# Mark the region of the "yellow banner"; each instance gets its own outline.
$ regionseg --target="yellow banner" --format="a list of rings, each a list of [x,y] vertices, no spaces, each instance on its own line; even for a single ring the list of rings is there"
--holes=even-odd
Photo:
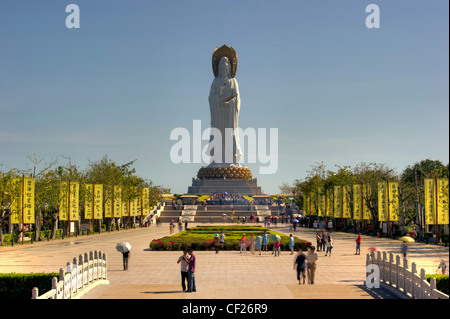
[[[324,192],[324,188],[323,187],[319,187],[318,190],[318,216],[321,217],[325,216],[326,210],[326,205],[325,207],[326,201]]]
[[[123,201],[122,204],[122,216],[129,216],[129,202],[127,202]]]
[[[103,213],[103,185],[101,184],[95,184],[94,187],[94,219],[102,219]]]
[[[314,193],[312,194],[311,195],[311,200],[310,198],[311,208],[311,216],[317,216],[317,195],[318,194]]]
[[[333,195],[333,190],[328,190],[327,192],[326,201],[326,205],[327,209],[326,214],[327,217],[332,217],[334,216],[334,212]]]
[[[350,193],[350,189],[348,186],[344,186],[342,187],[343,197],[343,218],[351,218],[351,212]]]
[[[24,187],[25,185],[24,194],[24,219],[23,223],[26,224],[34,224],[35,222],[35,179],[33,178],[25,178],[24,181]]]
[[[67,221],[69,218],[68,213],[69,215],[68,209],[69,211],[69,183],[67,182],[61,182],[60,186],[60,190],[59,203],[60,203],[59,210],[59,220],[62,221]]]
[[[93,219],[93,204],[94,200],[93,185],[91,184],[86,184],[85,187],[85,208],[84,217],[86,220],[91,219]]]
[[[114,203],[113,210],[114,208],[113,216],[116,218],[120,218],[122,215],[122,204],[121,195],[122,191],[120,186],[114,186]]]
[[[429,225],[436,224],[435,201],[434,179],[425,179],[424,181],[425,197],[425,223]]]
[[[70,215],[69,217],[70,221],[78,221],[79,219],[79,183],[77,182],[70,182]]]
[[[144,216],[147,216],[150,212],[150,204],[149,197],[150,189],[148,188],[143,188],[142,193],[142,211]]]
[[[362,188],[360,184],[357,184],[353,185],[353,219],[357,220],[361,220],[363,215],[362,212],[362,199],[363,201],[362,194]]]
[[[342,218],[343,216],[342,204],[343,200],[342,195],[342,187],[340,186],[335,186],[334,189],[334,217],[337,218]]]
[[[130,201],[130,216],[136,216],[138,215],[137,210],[137,206],[138,198],[133,199],[135,200]]]
[[[309,206],[308,197],[306,194],[303,194],[303,213],[306,217],[308,214],[308,210]]]
[[[363,192],[362,193],[363,199],[362,203],[363,217],[364,220],[371,220],[372,218],[372,216],[369,208],[367,204],[366,199],[370,197],[372,193],[371,192],[370,186],[367,186],[363,185],[362,188]]]
[[[448,179],[439,179],[437,180],[438,186],[437,188],[438,192],[438,224],[448,224],[449,222],[449,189],[448,187],[449,183]]]
[[[379,221],[387,221],[388,219],[387,204],[387,187],[386,182],[378,182],[378,216]]]
[[[389,221],[398,221],[399,219],[399,196],[398,183],[396,182],[390,182],[388,183],[389,187]]]
[[[109,218],[113,217],[112,216],[112,214],[113,206],[112,208],[113,202],[111,201],[113,201],[111,192],[110,188],[106,188],[104,191],[104,194],[106,198],[105,203],[105,208],[104,217]]]
[[[23,179],[21,178],[13,178],[12,181],[12,191],[13,197],[12,195],[11,214],[11,223],[14,224],[21,224],[22,222],[22,193]]]

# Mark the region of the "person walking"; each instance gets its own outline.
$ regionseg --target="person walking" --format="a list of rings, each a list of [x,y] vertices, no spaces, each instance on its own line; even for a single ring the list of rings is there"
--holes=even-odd
[[[330,258],[331,256],[331,251],[333,247],[333,240],[331,236],[331,234],[329,234],[325,236],[326,240],[325,242],[326,248],[326,252],[325,256],[326,256],[329,254]]]
[[[289,248],[291,251],[291,255],[294,254],[294,239],[292,235],[293,234],[290,234],[289,243]]]
[[[256,239],[255,234],[252,234],[251,238],[250,236],[250,250],[252,254],[254,254],[256,243]]]
[[[190,248],[188,251],[190,258],[187,260],[188,264],[188,288],[186,292],[196,292],[195,275],[196,261],[196,257],[194,254],[192,249]]]
[[[263,243],[263,249],[261,250],[265,251],[268,251],[269,235],[268,233],[267,235],[267,231],[264,231],[264,233],[262,237]]]
[[[216,254],[218,254],[220,246],[220,240],[219,235],[220,234],[216,233],[214,238],[214,242],[215,250]]]
[[[312,246],[309,249],[309,251],[306,256],[306,263],[308,280],[308,284],[309,284],[313,285],[314,283],[316,267],[316,263],[318,258],[318,255],[316,251],[315,253],[315,248],[316,247]]]
[[[328,222],[327,227],[328,232],[330,232],[330,234],[333,226],[331,218]]]
[[[131,252],[129,251],[121,253],[123,254],[123,265],[124,271],[128,270],[128,267],[129,259],[131,256]]]
[[[403,242],[401,247],[401,251],[404,257],[405,260],[407,257],[408,251],[409,253],[409,248],[407,243],[405,242]]]
[[[361,233],[358,233],[358,236],[356,240],[356,250],[355,255],[360,255],[361,241]]]
[[[274,257],[278,256],[277,255],[277,252],[279,257],[280,255],[280,243],[281,239],[277,239],[279,240],[275,240],[274,245]]]
[[[225,236],[223,232],[221,232],[219,240],[220,246],[222,246],[223,251],[225,248]]]
[[[241,238],[239,242],[240,242],[240,252],[241,254],[244,250],[245,253],[246,249],[246,240],[245,233],[243,233]]]
[[[259,251],[259,255],[261,255],[262,241],[262,237],[258,235],[256,238],[255,249],[257,251]]]
[[[188,269],[189,265],[187,260],[189,260],[189,256],[187,251],[185,248],[183,251],[183,255],[180,256],[177,262],[179,265],[180,263],[181,277],[181,283],[183,292],[185,292],[187,287],[186,284],[187,282],[188,284]]]
[[[306,263],[305,265],[306,256],[303,252],[301,248],[300,248],[296,257],[294,260],[294,270],[297,270],[297,279],[299,282],[300,285],[301,283],[301,276],[302,278],[303,284],[305,284],[306,276]]]
[[[320,233],[318,231],[316,234],[316,239],[317,249],[318,247],[317,251],[321,251],[322,242],[322,238]]]

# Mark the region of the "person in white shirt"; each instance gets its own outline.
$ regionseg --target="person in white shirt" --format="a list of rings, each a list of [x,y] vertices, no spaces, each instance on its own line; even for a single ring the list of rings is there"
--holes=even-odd
[[[309,249],[309,251],[306,256],[307,275],[308,279],[308,284],[314,284],[315,275],[316,267],[316,262],[318,258],[318,254],[315,252],[315,248],[316,247],[312,246]]]

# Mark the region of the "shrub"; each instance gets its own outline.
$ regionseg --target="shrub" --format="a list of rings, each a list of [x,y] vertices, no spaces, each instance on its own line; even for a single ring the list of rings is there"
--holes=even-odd
[[[245,233],[248,239],[253,233],[255,236],[262,235],[266,230],[271,235],[275,233],[281,237],[281,250],[289,250],[288,246],[289,236],[277,232],[260,226],[230,225],[232,226],[198,226],[170,236],[158,239],[154,239],[150,244],[150,248],[153,250],[179,250],[183,248],[190,247],[194,250],[208,250],[213,249],[214,245],[213,240],[215,234],[223,232],[226,236],[224,248],[221,249],[228,250],[239,250],[239,241],[243,233]],[[294,246],[296,250],[300,247],[306,250],[306,242],[295,237],[295,242]],[[273,244],[271,242],[268,248],[272,249]]]
[[[432,277],[436,278],[436,286],[437,290],[438,290],[448,295],[449,295],[449,275],[439,274],[433,274],[431,275],[426,275],[426,278],[429,283],[430,281],[431,276]]]
[[[51,282],[53,277],[59,277],[59,273],[32,273],[28,274],[14,273],[7,273],[3,274],[0,274],[0,300],[13,299],[31,299],[32,289],[35,287],[37,287],[39,291],[39,295],[41,295],[50,290],[51,290]]]

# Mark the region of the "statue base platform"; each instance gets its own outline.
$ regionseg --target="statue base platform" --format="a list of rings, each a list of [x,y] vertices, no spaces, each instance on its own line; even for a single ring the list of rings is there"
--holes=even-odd
[[[257,184],[256,179],[246,180],[229,180],[221,179],[223,180],[205,179],[193,179],[192,186],[188,187],[188,194],[202,194],[225,193],[223,192],[232,193],[237,193],[241,195],[262,195],[261,188]]]

